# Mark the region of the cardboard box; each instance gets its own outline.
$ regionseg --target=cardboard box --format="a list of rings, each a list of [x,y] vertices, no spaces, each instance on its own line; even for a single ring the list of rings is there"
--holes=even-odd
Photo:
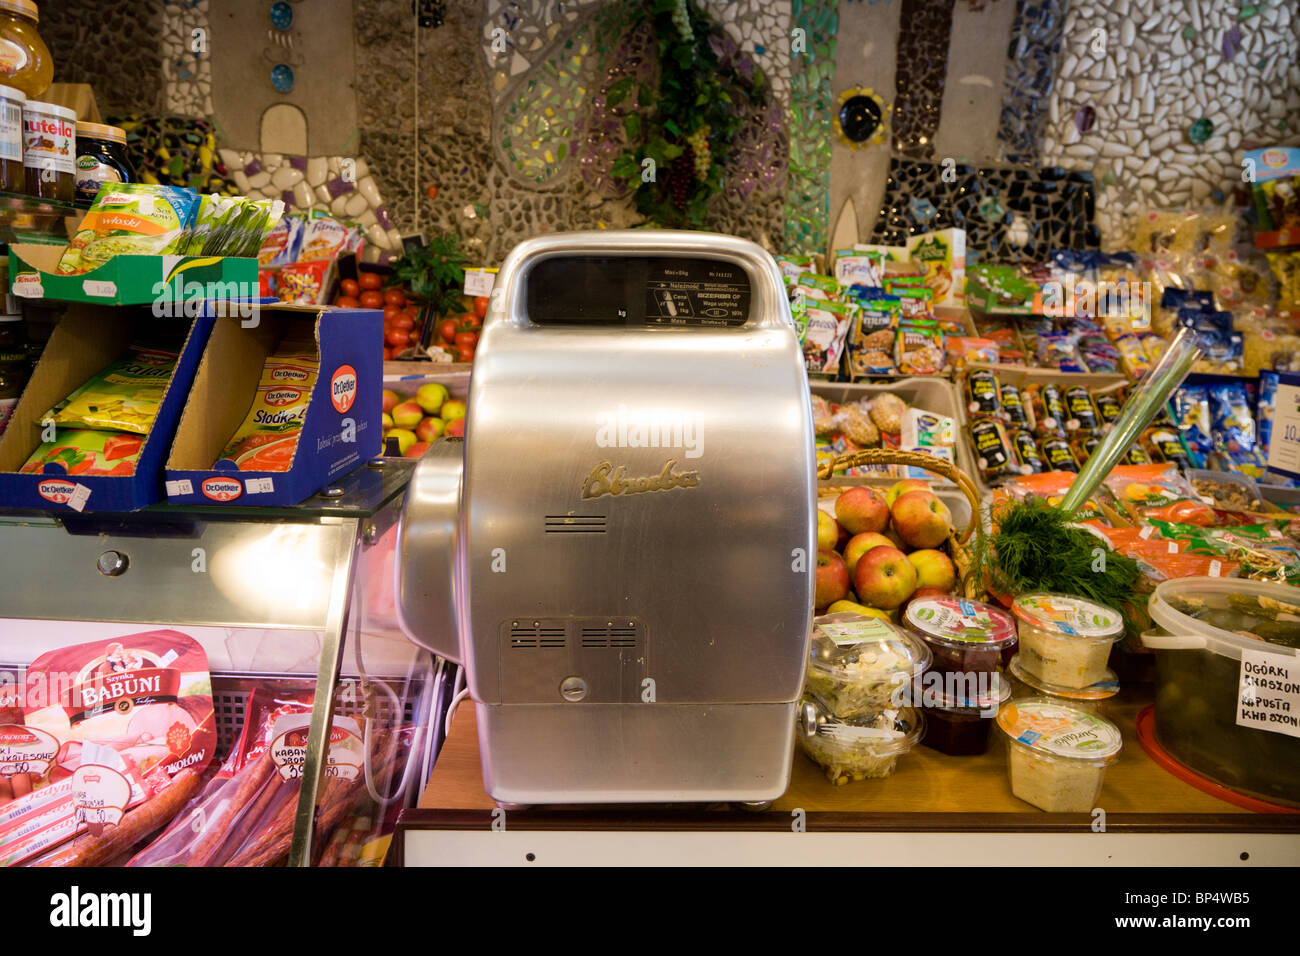
[[[92,85],[83,83],[54,83],[38,98],[42,101],[51,103],[75,110],[78,120],[95,123],[104,123],[96,103]]]
[[[341,476],[381,454],[381,394],[383,387],[382,314],[375,310],[275,305],[262,308],[258,325],[246,329],[236,318],[218,318],[195,376],[165,468],[167,501],[176,504],[283,506],[297,504]],[[219,454],[243,422],[254,399],[265,361],[293,323],[312,323],[321,367],[313,389],[290,466],[286,471],[242,471],[231,461],[216,462]]]
[[[146,311],[74,304],[56,326],[14,412],[14,416],[0,440],[0,507],[85,511],[131,511],[156,502],[163,497],[162,466],[214,319],[203,315],[193,319],[179,359],[155,421],[145,439],[133,476],[69,476],[57,465],[47,464],[44,475],[16,473],[41,443],[41,416],[121,355],[136,336],[153,322]]]
[[[256,258],[140,255],[115,256],[97,269],[78,274],[62,275],[55,270],[67,244],[14,243],[9,246],[9,272],[13,294],[17,296],[109,305],[154,304],[157,315],[172,314],[157,308],[159,304],[176,306],[200,300],[256,300],[260,295]]]

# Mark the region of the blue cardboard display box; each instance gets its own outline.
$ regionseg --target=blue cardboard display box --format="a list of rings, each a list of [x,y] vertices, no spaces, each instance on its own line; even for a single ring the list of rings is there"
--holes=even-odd
[[[207,315],[192,319],[155,319],[150,309],[74,304],[57,324],[14,411],[14,415],[0,439],[0,508],[117,512],[136,510],[162,499],[162,467],[203,348],[215,321]],[[127,351],[129,344],[151,329],[168,329],[185,334],[181,352],[156,417],[144,440],[133,475],[70,475],[61,465],[47,463],[43,474],[18,474],[19,470],[43,440],[41,419],[52,407]]]
[[[257,325],[247,328],[238,318],[218,318],[203,353],[165,467],[166,496],[171,504],[284,506],[297,504],[381,452],[382,376],[382,315],[381,311],[286,305],[262,308]],[[311,323],[320,365],[287,471],[243,470],[232,461],[216,459],[244,420],[254,400],[265,361],[295,323]]]

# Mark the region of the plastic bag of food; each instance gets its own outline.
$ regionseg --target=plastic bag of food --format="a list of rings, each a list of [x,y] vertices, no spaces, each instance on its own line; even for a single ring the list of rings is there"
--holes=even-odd
[[[324,259],[335,259],[354,239],[355,229],[342,221],[327,215],[321,214],[308,220],[304,226],[298,262],[303,262]]]
[[[1104,484],[1135,519],[1176,521],[1189,524],[1210,525],[1216,521],[1216,510],[1201,499],[1195,489],[1179,471],[1174,464],[1118,465],[1104,480]]]
[[[280,218],[267,235],[257,253],[259,268],[278,268],[297,260],[301,245],[302,234],[306,221],[299,215],[285,215]]]
[[[176,630],[162,629],[63,647],[39,656],[25,671],[22,725],[0,728],[6,741],[5,764],[17,757],[22,772],[6,772],[0,802],[0,865],[10,865],[39,856],[43,865],[102,865],[131,848],[132,844],[167,823],[197,786],[199,775],[211,760],[216,743],[215,721],[206,654],[198,641]]]
[[[1279,377],[1276,372],[1264,371],[1259,374],[1256,416],[1258,446],[1261,452],[1267,457],[1271,436],[1272,425],[1276,406],[1276,399]]]
[[[879,287],[883,279],[883,254],[865,250],[845,249],[836,251],[834,276],[842,287],[858,284],[870,287]]]
[[[157,414],[179,358],[178,351],[144,344],[132,344],[125,356],[116,360],[79,387],[41,418],[51,418],[57,425],[147,434]]]
[[[218,461],[229,460],[243,471],[287,471],[291,465],[309,402],[319,371],[319,359],[313,347],[294,342],[283,343],[266,359],[256,394],[243,422],[218,456]]]
[[[843,303],[800,295],[793,307],[797,314],[796,323],[802,325],[804,331],[801,342],[807,371],[810,376],[825,379],[834,379],[838,373],[848,333],[852,325],[856,309]],[[802,276],[801,281],[810,277]]]
[[[281,267],[278,274],[277,294],[281,302],[297,304],[322,304],[334,269],[336,265],[333,260],[321,259],[312,261],[293,263]]]
[[[159,255],[180,253],[186,246],[187,234],[200,200],[193,190],[162,185],[138,183],[113,183],[110,188],[102,188],[77,230],[56,269],[60,274],[76,274],[96,269],[116,255]]]
[[[854,284],[847,291],[847,296],[859,306],[850,331],[848,346],[848,369],[852,378],[881,374],[890,374],[896,371],[893,348],[900,306],[898,298],[884,294],[882,290]]]
[[[1069,472],[1049,471],[1039,474],[1015,477],[993,491],[993,507],[995,515],[1003,506],[1035,497],[1053,505],[1058,504],[1077,476]],[[1103,485],[1076,512],[1077,520],[1082,523],[1093,524],[1116,524],[1127,523],[1127,519],[1117,510],[1117,504],[1109,491]]]
[[[907,375],[930,375],[943,373],[945,356],[943,335],[935,322],[914,319],[902,321],[897,334],[897,364],[900,372]]]
[[[45,473],[46,465],[56,465],[69,475],[92,475],[129,476],[134,474],[145,438],[137,434],[73,428],[56,429],[55,441],[41,443],[19,469],[20,473]]]

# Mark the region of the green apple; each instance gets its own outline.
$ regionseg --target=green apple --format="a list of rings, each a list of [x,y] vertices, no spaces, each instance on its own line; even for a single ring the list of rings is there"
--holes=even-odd
[[[819,508],[817,512],[817,544],[818,550],[827,551],[833,550],[839,539],[840,529],[834,517]]]
[[[408,449],[417,442],[417,437],[414,433],[408,429],[402,428],[393,428],[389,432],[387,437],[396,439],[398,443],[399,455],[405,455]]]
[[[436,415],[449,398],[449,393],[444,385],[437,383],[427,383],[419,387],[416,392],[415,400],[426,415]]]
[[[440,409],[440,417],[445,421],[450,421],[466,417],[466,405],[464,401],[460,400],[450,400],[443,403]]]

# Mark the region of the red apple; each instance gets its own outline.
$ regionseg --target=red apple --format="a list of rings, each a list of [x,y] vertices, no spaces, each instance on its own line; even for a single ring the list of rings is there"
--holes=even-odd
[[[931,587],[919,587],[901,607],[900,612],[905,615],[907,608],[912,602],[929,597],[949,596],[950,592],[939,588]]]
[[[429,447],[429,443],[424,441],[420,441],[410,445],[404,453],[404,457],[416,459],[422,457]]]
[[[815,606],[820,609],[845,598],[849,591],[849,572],[842,558],[832,551],[822,550],[818,552],[815,591]]]
[[[922,479],[904,479],[893,484],[886,493],[886,503],[891,510],[894,503],[900,495],[912,491],[925,491],[930,490],[929,484]]]
[[[916,571],[903,553],[895,548],[882,546],[870,550],[858,560],[853,577],[854,588],[861,602],[870,606],[888,609],[897,608],[913,594],[916,586]]]
[[[894,547],[894,542],[881,533],[867,532],[851,537],[844,549],[843,556],[851,575],[855,570],[858,561],[864,554],[877,547]]]
[[[447,423],[444,433],[444,437],[465,438],[465,418],[458,418]]]
[[[431,417],[425,417],[420,421],[415,430],[416,435],[420,442],[427,443],[434,441],[442,434],[445,428],[445,422],[439,418]]]
[[[950,558],[941,551],[930,549],[921,549],[908,554],[908,559],[912,564],[917,573],[917,589],[936,588],[947,594],[956,584],[956,571]]]
[[[382,411],[385,413],[391,413],[394,407],[402,401],[402,397],[395,391],[385,389],[382,392]]]
[[[840,529],[835,519],[829,514],[819,508],[817,512],[817,549],[822,550],[834,550],[838,542],[840,534]]]
[[[863,486],[851,488],[839,495],[835,502],[835,516],[840,525],[853,535],[869,532],[880,532],[889,524],[890,512],[883,495],[874,488]]]
[[[402,429],[414,429],[424,416],[424,412],[416,402],[408,400],[397,405],[393,408],[391,414],[394,425]]]
[[[908,547],[924,549],[937,547],[947,539],[952,519],[949,510],[937,496],[928,491],[912,491],[901,494],[895,501],[892,510],[893,526]]]
[[[416,443],[416,437],[414,433],[407,429],[398,427],[390,430],[387,437],[396,439],[398,443],[398,451],[400,455],[405,455],[408,449]]]
[[[417,388],[415,400],[427,415],[436,415],[450,396],[446,387],[438,383],[427,383]]]
[[[439,413],[441,418],[445,421],[449,421],[464,418],[466,414],[466,405],[464,401],[458,400],[449,400],[442,405]]]

